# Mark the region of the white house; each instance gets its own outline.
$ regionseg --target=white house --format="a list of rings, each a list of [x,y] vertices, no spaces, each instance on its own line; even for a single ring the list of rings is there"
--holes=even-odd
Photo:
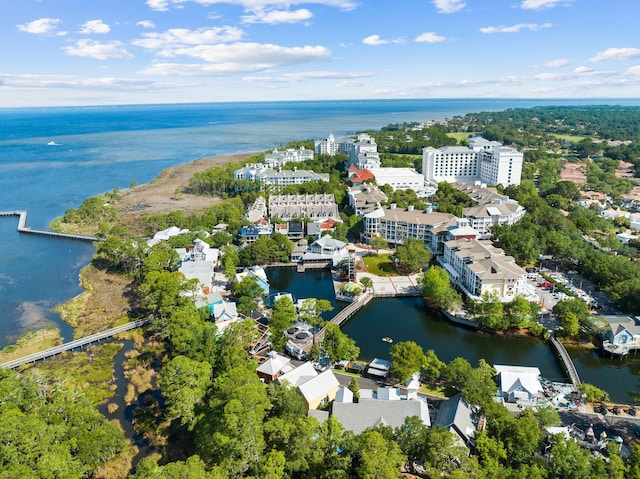
[[[307,149],[303,146],[298,149],[288,149],[282,150],[274,149],[272,152],[265,155],[264,163],[270,168],[274,168],[282,166],[287,163],[296,162],[301,162],[313,160],[315,151]]]
[[[306,362],[279,377],[279,381],[282,383],[286,382],[297,388],[304,400],[307,410],[317,409],[321,405],[334,400],[340,385],[332,370],[329,369],[319,374],[310,362]]]
[[[503,365],[493,365],[499,376],[499,388],[501,397],[508,402],[514,403],[519,402],[531,403],[539,399],[543,398],[544,394],[540,379],[540,370],[535,367],[527,367]]]
[[[328,235],[325,235],[312,243],[302,257],[302,261],[305,263],[320,263],[325,262],[330,263],[335,266],[342,260],[348,257],[349,254],[345,243],[339,240],[335,239]]]

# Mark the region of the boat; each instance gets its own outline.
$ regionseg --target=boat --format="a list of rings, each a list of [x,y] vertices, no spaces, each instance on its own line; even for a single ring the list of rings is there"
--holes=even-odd
[[[389,343],[393,343],[393,339],[389,337],[384,337],[383,336],[382,341]]]
[[[60,144],[59,144],[54,141],[51,141],[47,144],[50,146],[60,146]]]

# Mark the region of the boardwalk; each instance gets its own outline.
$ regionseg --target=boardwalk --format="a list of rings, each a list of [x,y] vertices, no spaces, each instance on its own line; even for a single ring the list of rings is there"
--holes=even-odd
[[[354,314],[371,301],[374,297],[369,292],[365,292],[355,301],[350,304],[333,317],[329,322],[330,323],[340,326],[348,319],[354,315]],[[325,332],[325,328],[324,328],[318,332],[315,337],[315,340],[319,341],[323,339]]]
[[[557,352],[559,357],[564,365],[566,371],[569,376],[572,383],[577,389],[580,386],[581,382],[574,364],[564,346],[556,339],[555,335],[552,334],[550,338],[551,343]]]
[[[71,341],[55,347],[1,364],[0,365],[1,368],[13,369],[28,363],[34,363],[38,361],[43,360],[67,351],[81,348],[94,343],[98,343],[109,339],[119,333],[140,327],[151,322],[153,318],[149,317],[124,324],[86,337]]]
[[[21,233],[39,235],[62,239],[66,239],[82,241],[88,241],[92,242],[96,241],[100,241],[100,239],[95,237],[79,235],[61,233],[50,231],[33,229],[26,226],[27,211],[11,211],[9,212],[0,212],[0,217],[17,216],[19,217],[17,230]]]

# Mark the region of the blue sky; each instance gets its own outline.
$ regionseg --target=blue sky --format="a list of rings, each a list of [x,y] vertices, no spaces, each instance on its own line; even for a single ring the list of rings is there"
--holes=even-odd
[[[0,0],[0,41],[4,49],[0,59],[0,103],[3,107],[260,100],[309,100],[387,98],[640,98],[640,36],[637,25],[640,2],[633,0],[209,0]]]

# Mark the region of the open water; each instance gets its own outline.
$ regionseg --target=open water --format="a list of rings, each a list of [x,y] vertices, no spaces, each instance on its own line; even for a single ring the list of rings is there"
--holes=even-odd
[[[459,99],[455,100],[392,100],[297,102],[265,102],[52,108],[0,109],[0,211],[27,210],[27,225],[36,228],[47,228],[49,223],[69,208],[78,206],[85,198],[117,188],[126,189],[134,181],[140,184],[150,181],[166,167],[186,163],[200,157],[274,149],[292,140],[325,138],[330,132],[337,136],[367,129],[376,129],[392,123],[441,119],[470,112],[503,110],[508,108],[548,105],[612,104],[612,100],[528,100]],[[60,328],[65,339],[69,340],[73,332],[50,309],[80,293],[77,275],[93,254],[93,246],[84,243],[21,235],[16,232],[17,218],[0,218],[0,347],[12,343],[23,333],[50,324]],[[615,104],[640,104],[638,100],[615,100]]]

